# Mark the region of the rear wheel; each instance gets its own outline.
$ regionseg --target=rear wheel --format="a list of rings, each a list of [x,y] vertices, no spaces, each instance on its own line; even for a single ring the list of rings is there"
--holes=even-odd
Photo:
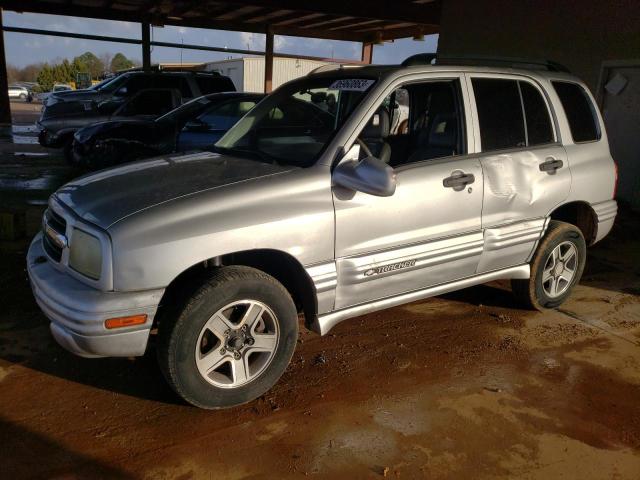
[[[580,230],[572,224],[556,221],[551,221],[546,233],[535,253],[531,265],[531,277],[527,280],[512,280],[512,289],[517,299],[527,307],[540,310],[560,306],[569,296],[573,288],[580,280],[586,261],[586,243]]]
[[[294,352],[298,333],[297,312],[290,295],[278,281],[263,272],[247,267],[222,267],[192,295],[180,313],[161,320],[159,331],[158,358],[162,370],[171,387],[186,401],[201,408],[215,409],[234,406],[253,400],[264,393],[275,384],[285,370]]]

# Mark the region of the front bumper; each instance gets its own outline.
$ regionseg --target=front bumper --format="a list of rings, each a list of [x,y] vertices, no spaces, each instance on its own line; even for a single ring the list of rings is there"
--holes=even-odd
[[[42,246],[42,234],[38,233],[31,244],[27,256],[27,268],[33,292],[38,305],[51,322],[50,328],[55,339],[62,347],[77,355],[85,357],[118,357],[141,356],[145,353],[152,322],[165,289],[160,289],[135,292],[103,292],[87,285],[56,268],[46,256]],[[106,319],[146,313],[147,319],[146,324],[112,330],[105,329],[104,323]]]
[[[41,146],[49,148],[57,148],[61,146],[61,142],[59,136],[51,131],[45,128],[38,124],[38,128],[40,129],[38,136],[38,141]]]

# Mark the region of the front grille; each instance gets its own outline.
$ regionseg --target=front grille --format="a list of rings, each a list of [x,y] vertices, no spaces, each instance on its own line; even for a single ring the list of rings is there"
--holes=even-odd
[[[47,233],[46,228],[48,226],[56,232],[62,235],[66,235],[66,220],[51,209],[46,209],[44,216],[43,247],[46,252],[53,261],[60,262],[62,255],[62,248],[61,248],[53,242]]]

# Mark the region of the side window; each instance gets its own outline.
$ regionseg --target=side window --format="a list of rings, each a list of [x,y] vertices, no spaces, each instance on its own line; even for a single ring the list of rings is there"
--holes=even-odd
[[[129,96],[133,95],[144,89],[153,88],[152,79],[147,75],[143,75],[139,74],[137,75],[132,75],[129,79],[129,81],[125,83],[124,88],[126,88],[126,95]]]
[[[523,147],[526,145],[524,121],[518,85],[515,80],[499,79],[473,78],[472,83],[476,102],[482,147],[483,151]]]
[[[191,98],[192,94],[188,82],[184,76],[174,75],[158,75],[155,79],[155,87],[158,88],[177,89],[180,93],[183,98]]]
[[[419,83],[410,83],[396,89],[384,100],[359,135],[361,142],[361,156],[372,155],[393,166],[458,155],[466,153],[464,129],[464,112],[462,106],[459,80],[439,80]]]
[[[141,92],[126,103],[116,115],[128,116],[137,115],[160,115],[166,113],[174,108],[173,95],[170,90],[162,90],[152,89]]]
[[[410,102],[410,96],[408,90],[405,88],[398,88],[387,97],[383,103],[384,105],[390,113],[390,130],[389,135],[399,135],[408,134],[409,128],[408,129]]]
[[[555,89],[559,97],[567,117],[572,136],[574,142],[584,142],[600,140],[600,131],[593,105],[583,87],[577,84],[568,82],[552,82]]]
[[[218,77],[202,75],[197,75],[195,78],[199,89],[202,95],[221,92],[226,91],[235,91],[233,84],[229,78],[225,77]]]
[[[550,143],[554,141],[552,122],[549,113],[546,103],[539,90],[529,83],[523,81],[519,82],[522,98],[522,102],[525,114],[527,134],[527,145],[532,146]]]
[[[211,129],[230,129],[237,121],[237,120],[255,106],[255,101],[237,100],[232,100],[221,105],[217,105],[213,108],[198,117],[199,120],[207,124]]]

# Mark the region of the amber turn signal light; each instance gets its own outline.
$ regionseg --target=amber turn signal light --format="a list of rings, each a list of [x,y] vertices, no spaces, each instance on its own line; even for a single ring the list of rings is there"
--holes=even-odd
[[[105,322],[105,327],[108,329],[112,329],[126,327],[143,324],[147,321],[147,314],[140,314],[142,315],[137,315],[107,319]]]

